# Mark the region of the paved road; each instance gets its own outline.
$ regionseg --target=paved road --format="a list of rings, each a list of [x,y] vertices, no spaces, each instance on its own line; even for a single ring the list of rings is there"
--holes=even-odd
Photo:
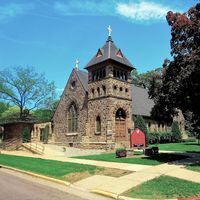
[[[58,190],[50,187],[26,180],[4,172],[0,171],[0,200],[85,200],[81,198]]]

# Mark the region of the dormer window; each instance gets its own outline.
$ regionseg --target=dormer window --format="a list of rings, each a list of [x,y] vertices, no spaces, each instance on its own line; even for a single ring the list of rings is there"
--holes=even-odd
[[[102,49],[98,49],[98,51],[96,55],[96,57],[101,57],[103,54],[101,50]]]
[[[120,49],[119,49],[117,53],[116,52],[116,56],[117,56],[121,58],[123,58],[123,55]]]

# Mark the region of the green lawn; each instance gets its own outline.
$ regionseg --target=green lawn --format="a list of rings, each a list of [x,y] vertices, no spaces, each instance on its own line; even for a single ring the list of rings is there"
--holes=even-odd
[[[154,199],[159,199],[172,198],[197,196],[200,195],[200,184],[187,181],[179,179],[172,177],[165,176],[161,176],[161,177],[148,181],[136,187],[124,194],[126,196],[127,196],[135,198]]]
[[[9,166],[23,170],[32,172],[52,177],[60,179],[64,179],[64,175],[75,172],[83,172],[87,171],[91,174],[93,174],[97,168],[96,166],[87,165],[79,164],[74,163],[57,161],[38,158],[23,157],[10,155],[0,154],[0,164],[4,165]]]
[[[174,151],[189,152],[199,152],[200,154],[200,145],[197,144],[197,142],[186,142],[184,143],[175,143],[159,144],[159,146],[158,144],[159,150]],[[155,146],[154,144],[153,146]]]
[[[195,171],[200,172],[200,163],[195,163],[197,164],[194,164],[187,166],[187,169]]]
[[[181,159],[185,158],[185,156],[172,154],[162,153],[155,156],[149,157],[144,156],[138,157],[139,156],[134,157],[124,158],[116,158],[115,154],[113,153],[109,153],[111,154],[103,154],[86,156],[82,156],[74,157],[75,158],[93,160],[104,161],[113,162],[126,163],[135,164],[152,165],[158,165],[164,163]]]

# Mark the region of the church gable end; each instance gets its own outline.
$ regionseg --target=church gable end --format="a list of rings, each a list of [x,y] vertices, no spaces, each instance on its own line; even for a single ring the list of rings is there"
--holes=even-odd
[[[71,74],[66,86],[64,90],[57,108],[54,114],[53,121],[54,127],[54,131],[57,137],[56,139],[63,142],[64,140],[67,143],[81,142],[81,138],[85,133],[87,117],[87,93],[85,83],[83,83],[81,79],[84,78],[85,72],[81,71],[78,71],[74,69]]]

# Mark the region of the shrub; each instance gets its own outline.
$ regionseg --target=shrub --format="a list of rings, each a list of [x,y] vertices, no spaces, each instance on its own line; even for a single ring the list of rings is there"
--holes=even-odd
[[[194,137],[190,137],[186,139],[182,139],[182,142],[196,142],[196,138]]]
[[[172,135],[172,142],[180,142],[182,137],[181,138],[181,133],[178,122],[176,121],[175,120],[172,124],[172,131],[171,129]]]
[[[155,131],[156,132],[149,133],[149,143],[151,144],[155,144],[160,142],[160,136],[159,132]]]
[[[127,156],[127,152],[125,148],[120,148],[116,149],[115,155],[116,153],[116,158],[125,157]]]
[[[23,142],[27,142],[31,140],[31,133],[29,128],[27,127],[25,127],[22,131],[22,140]]]
[[[159,133],[160,135],[160,143],[168,143],[172,142],[172,133],[170,132],[161,132]]]
[[[168,143],[172,142],[172,133],[170,132],[159,132],[155,131],[149,134],[149,141],[151,144],[162,143]]]
[[[137,115],[135,119],[135,123],[134,121],[135,125],[135,129],[138,128],[145,133],[146,139],[146,144],[150,143],[149,142],[149,136],[147,128],[144,120],[142,116],[138,115]]]

